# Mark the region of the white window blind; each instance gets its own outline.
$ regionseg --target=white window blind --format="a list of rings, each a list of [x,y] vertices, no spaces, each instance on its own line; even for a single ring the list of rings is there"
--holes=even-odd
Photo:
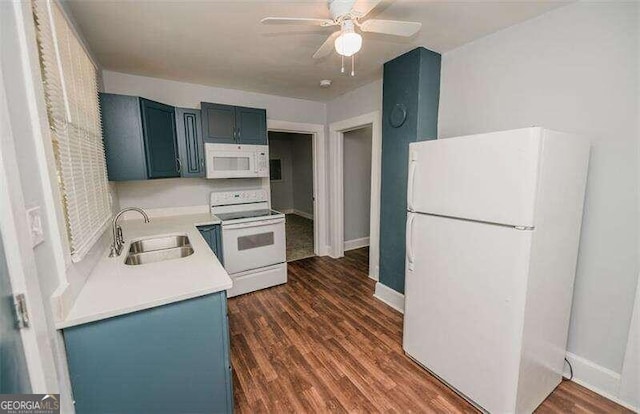
[[[57,167],[58,179],[62,196],[72,260],[76,262],[81,260],[105,230],[111,217],[106,166],[102,136],[97,83],[97,70],[70,26],[56,2],[48,0],[33,0],[33,6],[48,115],[50,131]]]

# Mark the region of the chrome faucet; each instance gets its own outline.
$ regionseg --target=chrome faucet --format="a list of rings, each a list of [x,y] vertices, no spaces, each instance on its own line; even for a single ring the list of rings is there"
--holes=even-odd
[[[124,245],[124,241],[121,227],[116,223],[122,214],[128,211],[136,211],[143,215],[145,224],[151,222],[148,216],[145,211],[140,208],[134,207],[128,207],[119,211],[114,217],[112,223],[112,231],[113,241],[110,252],[109,257],[113,257],[120,256],[122,249]]]

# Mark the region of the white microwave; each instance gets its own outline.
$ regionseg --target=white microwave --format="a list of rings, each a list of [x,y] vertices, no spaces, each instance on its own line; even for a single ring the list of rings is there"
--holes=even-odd
[[[238,178],[269,177],[269,170],[268,145],[251,145],[219,144],[205,143],[206,165],[206,178]]]

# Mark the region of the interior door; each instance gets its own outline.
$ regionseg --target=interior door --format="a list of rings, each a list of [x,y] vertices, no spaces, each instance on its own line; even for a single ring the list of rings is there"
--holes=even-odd
[[[13,302],[13,295],[1,236],[0,238],[0,394],[12,394],[29,393],[31,390],[26,362],[22,342],[21,335],[16,325]]]
[[[541,139],[541,128],[528,128],[516,130],[415,143],[410,144],[407,204],[412,211],[518,226],[534,226],[533,220]]]
[[[204,142],[211,143],[236,144],[236,112],[234,106],[202,102],[201,107],[203,136]]]
[[[448,383],[490,412],[514,412],[515,403],[529,256],[532,232],[503,226],[413,213],[409,213],[407,224],[407,268],[405,284],[405,305],[403,347],[408,354]]]
[[[262,109],[254,108],[236,107],[236,116],[237,142],[240,144],[267,145],[267,131],[266,110]]]
[[[178,177],[180,176],[177,147],[175,121],[175,111],[173,107],[145,99],[141,99],[141,103],[143,122],[143,126],[147,164],[147,170],[149,178],[161,178]]]

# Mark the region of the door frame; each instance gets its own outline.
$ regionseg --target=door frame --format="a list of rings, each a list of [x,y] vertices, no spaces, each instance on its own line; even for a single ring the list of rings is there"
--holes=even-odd
[[[35,267],[35,260],[26,218],[26,209],[20,181],[18,163],[13,143],[15,138],[12,131],[8,106],[8,99],[4,84],[2,67],[0,67],[0,229],[12,294],[25,294],[27,310],[30,320],[30,326],[19,330],[32,392],[42,392],[47,389],[46,372],[52,370],[53,356],[46,332],[45,310]],[[47,369],[44,364],[50,364]]]
[[[313,182],[314,210],[313,214],[314,218],[314,254],[318,256],[325,256],[329,254],[329,250],[327,233],[328,225],[328,213],[326,173],[325,138],[325,126],[321,124],[313,124],[267,119],[267,132],[282,132],[312,135],[313,163]],[[266,181],[269,188],[270,188],[270,182]]]
[[[329,144],[330,165],[329,176],[331,204],[330,209],[331,223],[330,256],[335,258],[344,257],[344,133],[370,125],[372,129],[371,182],[370,215],[369,250],[369,277],[378,281],[379,273],[380,208],[381,174],[382,135],[381,115],[379,111],[374,111],[369,113],[329,124],[330,137]]]

